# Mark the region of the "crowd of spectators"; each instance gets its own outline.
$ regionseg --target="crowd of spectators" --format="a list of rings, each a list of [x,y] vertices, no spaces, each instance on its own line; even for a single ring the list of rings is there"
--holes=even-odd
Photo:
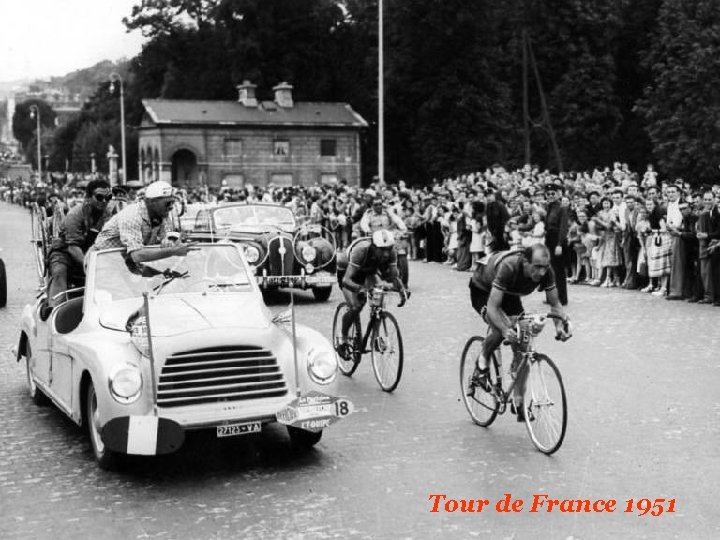
[[[509,171],[498,165],[483,171],[435,181],[425,186],[408,186],[402,181],[392,185],[376,181],[364,189],[347,185],[343,180],[335,185],[303,187],[257,186],[178,189],[178,196],[187,203],[221,204],[225,202],[269,202],[289,205],[298,219],[320,224],[333,233],[339,249],[345,249],[353,239],[368,233],[363,217],[370,213],[387,214],[391,229],[396,229],[400,249],[410,258],[444,264],[457,271],[472,271],[481,260],[494,251],[517,249],[540,242],[548,245],[562,303],[567,303],[566,282],[601,287],[635,289],[669,299],[720,305],[720,181],[712,185],[694,185],[685,180],[661,178],[650,165],[643,173],[632,172],[626,164],[616,163],[611,167],[591,171],[554,174],[531,166]],[[3,200],[27,206],[34,201],[63,200],[68,207],[83,199],[81,186],[50,187],[31,183],[20,184],[6,179],[0,183]],[[113,189],[119,207],[143,191],[138,183],[124,189]]]

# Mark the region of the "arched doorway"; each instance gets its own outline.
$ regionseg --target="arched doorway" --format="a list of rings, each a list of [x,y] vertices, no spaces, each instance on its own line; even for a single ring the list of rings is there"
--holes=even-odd
[[[192,151],[185,149],[181,149],[174,153],[172,157],[172,186],[187,186],[198,183],[197,157]]]

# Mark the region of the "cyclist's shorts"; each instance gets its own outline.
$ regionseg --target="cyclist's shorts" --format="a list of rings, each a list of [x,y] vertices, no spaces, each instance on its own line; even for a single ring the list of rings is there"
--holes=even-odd
[[[482,316],[482,311],[487,305],[489,299],[490,293],[475,286],[471,279],[469,286],[470,288],[470,293],[471,303],[474,309]],[[514,295],[504,294],[501,309],[509,316],[514,316],[522,314],[524,310],[520,297]]]

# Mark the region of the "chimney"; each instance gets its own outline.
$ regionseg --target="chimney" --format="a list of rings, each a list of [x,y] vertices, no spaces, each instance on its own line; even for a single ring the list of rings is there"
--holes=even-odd
[[[294,104],[293,102],[292,93],[293,86],[286,82],[282,82],[272,89],[275,93],[275,101],[279,107],[284,108],[292,108]]]
[[[240,85],[237,85],[236,87],[239,93],[238,102],[242,104],[246,107],[257,107],[258,103],[255,95],[257,85],[253,84],[250,81],[246,80]]]

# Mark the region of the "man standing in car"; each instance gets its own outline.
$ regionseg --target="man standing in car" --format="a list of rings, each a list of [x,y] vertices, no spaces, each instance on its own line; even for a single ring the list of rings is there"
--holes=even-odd
[[[54,297],[58,294],[68,289],[68,280],[73,278],[81,280],[84,276],[83,263],[85,254],[93,244],[99,232],[110,218],[108,203],[112,197],[109,184],[102,180],[93,180],[87,184],[84,202],[73,207],[62,222],[59,233],[53,241],[49,258],[49,267],[50,279],[48,287],[48,308],[54,308],[56,303]]]
[[[178,241],[172,241],[167,238],[168,233],[173,232],[172,220],[170,214],[176,202],[172,187],[164,181],[156,181],[146,188],[144,199],[128,206],[111,218],[97,237],[93,249],[98,250],[122,247],[126,248],[128,255],[134,263],[142,263],[177,255],[182,256],[187,254],[189,245]],[[159,249],[155,247],[146,247],[162,245]]]

